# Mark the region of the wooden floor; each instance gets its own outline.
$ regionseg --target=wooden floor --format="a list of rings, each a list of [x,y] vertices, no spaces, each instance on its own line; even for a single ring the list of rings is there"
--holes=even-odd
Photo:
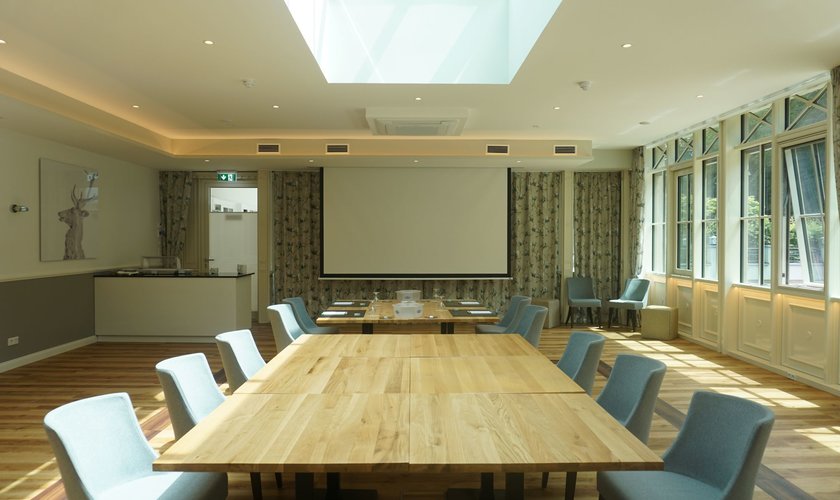
[[[661,454],[673,439],[694,390],[707,389],[746,397],[771,407],[777,418],[764,459],[755,498],[840,498],[840,398],[705,349],[687,341],[644,341],[630,332],[596,330],[608,337],[602,361],[603,373],[607,373],[617,353],[634,352],[663,360],[668,366],[648,445]],[[0,374],[0,499],[64,498],[57,468],[42,426],[44,413],[64,403],[88,396],[119,391],[129,392],[146,435],[156,449],[165,448],[173,439],[163,396],[153,368],[158,361],[176,355],[200,351],[206,354],[215,373],[222,366],[214,344],[152,344],[98,343]],[[342,486],[364,485],[377,488],[381,499],[439,498],[449,486],[478,486],[477,475],[435,475],[342,475]],[[526,474],[526,495],[534,498],[562,497],[564,474],[552,473],[548,490],[539,489],[539,474]],[[543,332],[540,350],[554,361],[560,358],[569,334],[567,329],[554,328]],[[247,474],[230,474],[229,499],[251,498]],[[256,324],[253,330],[265,358],[273,356],[275,350],[269,327]],[[264,498],[292,498],[291,476],[282,492],[277,490],[270,475],[263,475]],[[577,498],[597,498],[593,473],[578,474]],[[604,375],[596,377],[595,394],[604,386]]]

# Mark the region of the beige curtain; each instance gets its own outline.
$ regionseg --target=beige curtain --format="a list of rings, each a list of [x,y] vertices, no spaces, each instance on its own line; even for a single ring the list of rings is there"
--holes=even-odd
[[[627,232],[629,255],[629,271],[624,278],[636,277],[641,274],[643,265],[643,233],[645,220],[644,215],[644,203],[645,185],[643,147],[638,147],[632,151],[632,160],[629,178],[629,190],[630,202],[629,225]]]
[[[160,206],[160,247],[161,255],[168,256],[176,256],[184,258],[183,252],[185,243],[187,220],[192,193],[193,179],[193,172],[183,171],[160,171],[159,176]]]
[[[574,239],[575,267],[576,275],[592,277],[595,287],[596,295],[603,300],[618,297],[623,285],[620,266],[621,259],[620,246],[621,236],[620,217],[621,195],[621,172],[616,172],[597,173],[576,173],[574,177],[575,187]]]
[[[840,161],[840,65],[831,71],[831,80],[833,95],[833,108],[831,111],[833,130],[834,161],[833,163],[835,179],[835,186],[837,193],[838,212],[840,209],[840,167],[837,166]]]
[[[512,280],[432,280],[428,281],[406,280],[319,280],[320,252],[320,177],[318,172],[292,172],[283,171],[274,173],[273,181],[275,194],[275,286],[278,298],[302,296],[313,314],[323,309],[333,300],[341,298],[371,298],[374,290],[382,292],[381,297],[393,296],[394,291],[400,289],[420,289],[425,297],[431,297],[433,288],[443,288],[448,298],[475,298],[495,308],[503,308],[511,295],[522,294],[538,297],[558,297],[560,259],[559,261],[562,181],[560,173],[544,173],[530,172],[514,173],[512,177],[512,245],[513,249]]]

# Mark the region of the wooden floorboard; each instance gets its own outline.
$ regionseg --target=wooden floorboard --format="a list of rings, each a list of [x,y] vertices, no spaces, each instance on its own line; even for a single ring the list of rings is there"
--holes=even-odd
[[[602,375],[597,377],[593,394],[599,393],[617,353],[634,352],[659,359],[669,365],[651,430],[649,446],[661,454],[674,438],[694,390],[704,389],[739,395],[764,403],[776,413],[777,419],[765,456],[755,498],[840,498],[840,398],[680,339],[667,342],[641,340],[637,334],[616,330],[608,332],[596,329],[608,338],[603,356]],[[64,498],[57,468],[43,430],[43,416],[51,409],[79,398],[122,390],[130,395],[146,436],[156,449],[165,449],[173,440],[162,393],[153,367],[158,361],[184,353],[205,352],[214,372],[222,370],[219,356],[213,344],[166,344],[98,343],[0,374],[0,499]],[[343,486],[376,487],[382,499],[408,499],[439,498],[448,487],[478,486],[477,475],[435,475],[349,474],[342,476]],[[562,496],[565,475],[555,472],[546,491],[539,488],[540,474],[526,474],[527,496],[540,499]],[[556,328],[543,331],[540,350],[554,362],[562,355],[570,330]],[[230,499],[250,499],[250,483],[247,474],[230,474]],[[262,477],[265,498],[292,498],[293,477],[286,478],[286,487],[278,492],[271,474]],[[275,350],[269,326],[256,324],[253,329],[263,356],[270,359]],[[577,498],[597,498],[593,473],[578,473]]]

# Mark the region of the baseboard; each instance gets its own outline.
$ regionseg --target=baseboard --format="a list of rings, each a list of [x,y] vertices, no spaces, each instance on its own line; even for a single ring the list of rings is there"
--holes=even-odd
[[[0,373],[2,373],[17,368],[60,354],[88,345],[98,342],[96,336],[90,336],[78,340],[26,355],[1,363],[0,364]]]
[[[167,336],[144,336],[146,335],[132,336],[98,335],[95,339],[99,342],[128,342],[151,343],[214,343],[216,339],[212,336],[179,336],[175,335]]]

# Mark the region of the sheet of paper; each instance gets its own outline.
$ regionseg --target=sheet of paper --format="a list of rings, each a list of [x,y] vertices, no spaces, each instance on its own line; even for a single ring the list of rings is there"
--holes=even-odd
[[[465,305],[480,305],[480,302],[476,301],[461,301],[460,304]]]
[[[469,314],[478,315],[490,315],[491,313],[491,311],[483,311],[481,310],[477,311],[473,311],[472,310],[468,311]]]
[[[347,311],[324,311],[321,316],[345,316],[347,313]]]
[[[353,302],[351,301],[336,301],[338,302],[334,302],[333,305],[338,306],[349,306],[353,304]]]

